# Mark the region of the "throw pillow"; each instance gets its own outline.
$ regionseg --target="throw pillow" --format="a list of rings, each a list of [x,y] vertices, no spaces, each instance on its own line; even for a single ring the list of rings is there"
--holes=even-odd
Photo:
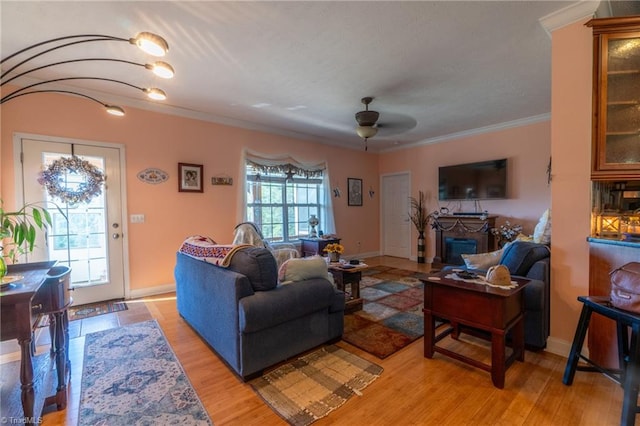
[[[520,241],[514,241],[509,246],[504,248],[503,254],[499,264],[506,265],[512,275],[525,276],[534,263],[550,256],[550,249],[545,245],[532,242]]]
[[[534,228],[533,241],[540,244],[550,244],[551,240],[551,212],[548,208],[542,215],[538,223]]]
[[[498,265],[502,255],[504,248],[499,250],[491,252],[486,253],[474,254],[461,254],[467,268],[468,269],[482,270],[486,270],[492,266]]]
[[[275,259],[271,252],[266,248],[250,247],[246,247],[235,252],[229,263],[228,269],[246,276],[248,279],[254,291],[267,291],[276,287],[278,273]]]
[[[325,258],[318,255],[304,258],[293,258],[284,262],[279,269],[278,278],[281,284],[289,284],[289,283],[302,281],[313,278],[321,278],[328,279],[329,272]]]

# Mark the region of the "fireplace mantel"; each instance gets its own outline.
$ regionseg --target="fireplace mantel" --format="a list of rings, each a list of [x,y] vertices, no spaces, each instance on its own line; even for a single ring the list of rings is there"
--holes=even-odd
[[[436,255],[434,259],[434,263],[447,263],[460,264],[460,262],[451,262],[451,253],[449,248],[451,244],[457,241],[464,242],[475,242],[475,250],[467,248],[474,244],[465,244],[462,253],[483,253],[495,250],[497,249],[497,242],[490,230],[495,227],[496,215],[483,216],[467,215],[441,215],[433,219],[432,226],[436,233]]]

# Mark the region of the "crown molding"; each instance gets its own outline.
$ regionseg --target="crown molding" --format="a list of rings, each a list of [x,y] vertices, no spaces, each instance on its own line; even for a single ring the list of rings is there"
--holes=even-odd
[[[601,2],[599,1],[581,1],[568,6],[567,6],[543,17],[538,20],[545,30],[548,36],[551,37],[553,31],[588,17],[593,17]]]
[[[465,137],[494,132],[511,128],[524,126],[546,121],[550,121],[551,117],[551,113],[547,113],[525,118],[483,127],[441,136],[421,141],[416,143],[408,144],[380,150],[381,153],[407,149],[410,148],[444,142]]]

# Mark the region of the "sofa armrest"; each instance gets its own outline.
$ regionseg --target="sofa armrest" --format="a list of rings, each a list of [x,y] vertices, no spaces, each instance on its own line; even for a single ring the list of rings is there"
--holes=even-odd
[[[238,300],[255,294],[248,279],[243,275],[218,266],[195,259],[178,252],[175,270],[177,304],[178,312],[228,363],[238,370],[240,364],[237,334],[239,329]]]
[[[328,280],[321,278],[315,278],[279,286],[271,291],[256,292],[253,296],[244,298],[239,302],[240,318],[239,330],[244,333],[250,333],[269,328],[282,323],[294,320],[315,311],[324,310],[328,312],[335,300],[335,289]]]

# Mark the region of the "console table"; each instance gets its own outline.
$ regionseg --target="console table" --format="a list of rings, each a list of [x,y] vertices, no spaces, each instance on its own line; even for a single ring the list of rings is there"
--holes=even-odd
[[[68,350],[68,321],[67,310],[71,303],[69,292],[69,267],[54,267],[57,261],[9,265],[8,276],[15,276],[20,279],[12,283],[12,287],[0,293],[1,309],[0,313],[2,326],[0,330],[1,341],[17,339],[20,347],[21,355],[20,375],[22,408],[26,423],[38,423],[42,407],[55,404],[58,410],[66,408],[67,398],[67,383],[70,364]],[[47,390],[35,389],[34,382],[33,347],[33,331],[42,315],[49,315],[52,346],[51,355],[55,357],[57,381],[56,394],[46,397],[42,394]]]
[[[325,257],[326,253],[322,250],[329,244],[340,243],[340,238],[325,239],[321,238],[300,238],[301,242],[301,251],[302,257],[312,256],[318,254]]]
[[[436,235],[436,254],[434,258],[434,263],[455,264],[463,264],[460,260],[459,255],[463,253],[482,253],[497,250],[497,243],[490,229],[495,228],[496,215],[483,216],[477,215],[441,215],[434,219],[433,225]],[[460,249],[456,250],[451,250],[452,244],[464,244],[469,242],[471,246],[475,246],[474,250],[467,250],[464,246]]]

